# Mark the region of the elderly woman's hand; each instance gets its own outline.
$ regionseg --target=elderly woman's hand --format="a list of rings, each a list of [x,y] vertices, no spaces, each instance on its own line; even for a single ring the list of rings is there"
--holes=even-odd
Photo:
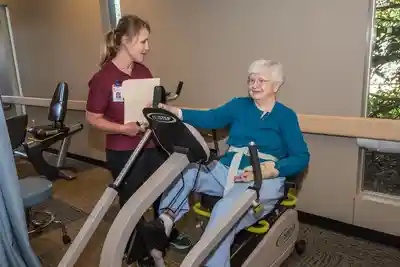
[[[168,105],[161,103],[160,104],[159,102],[158,107],[166,110],[172,113],[178,117],[178,118],[182,119],[182,112],[180,108],[179,110],[179,108]]]
[[[275,168],[275,162],[271,161],[267,161],[262,163],[261,163],[260,167],[261,167],[262,178],[265,179],[274,178],[278,176],[279,175],[279,171]],[[254,176],[252,167],[250,166],[244,169],[242,174],[240,176],[236,176],[235,178],[235,182],[249,182],[254,180]]]

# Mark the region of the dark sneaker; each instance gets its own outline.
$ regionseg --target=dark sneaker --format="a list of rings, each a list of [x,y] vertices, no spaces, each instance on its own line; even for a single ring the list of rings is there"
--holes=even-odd
[[[155,267],[155,264],[153,258],[149,257],[151,258],[149,258],[136,262],[136,266],[139,267]]]
[[[148,251],[151,251],[152,249],[156,249],[164,253],[165,255],[165,250],[167,249],[169,241],[169,239],[166,234],[164,226],[161,220],[159,219],[149,222],[143,222],[143,224],[137,226],[137,229],[140,233],[142,237]]]
[[[170,244],[173,245],[171,246],[177,250],[186,250],[191,248],[192,246],[192,244],[189,238],[182,233],[179,233],[176,237],[170,240]]]

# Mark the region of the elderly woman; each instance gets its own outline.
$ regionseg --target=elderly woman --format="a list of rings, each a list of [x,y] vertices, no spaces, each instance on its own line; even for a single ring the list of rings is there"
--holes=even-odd
[[[163,105],[159,106],[175,114],[185,122],[199,128],[223,128],[229,125],[230,131],[228,142],[230,148],[220,161],[215,161],[207,166],[190,165],[183,173],[183,179],[179,179],[163,196],[160,207],[160,218],[144,226],[148,239],[146,244],[156,262],[156,266],[164,266],[161,252],[174,225],[189,209],[188,196],[192,190],[215,196],[223,197],[214,207],[207,227],[214,227],[219,217],[223,217],[240,195],[252,184],[253,178],[248,154],[245,149],[251,140],[258,145],[263,180],[260,196],[260,201],[263,206],[263,216],[271,211],[277,202],[283,195],[285,177],[295,175],[307,167],[310,157],[307,145],[304,140],[295,112],[276,100],[276,95],[284,80],[282,65],[277,62],[269,60],[257,60],[249,66],[247,83],[250,97],[235,98],[218,108],[205,111],[180,109],[172,106]],[[230,267],[230,248],[236,234],[241,230],[254,224],[258,220],[250,210],[222,241],[204,265],[210,267]]]

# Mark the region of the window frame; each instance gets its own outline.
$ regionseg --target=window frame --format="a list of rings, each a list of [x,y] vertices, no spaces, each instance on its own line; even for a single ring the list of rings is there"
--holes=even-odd
[[[118,22],[121,17],[121,13],[120,0],[108,0],[108,5],[109,21],[112,28],[115,28]]]
[[[373,45],[375,40],[373,40],[374,36],[374,32],[376,11],[376,0],[369,0],[368,15],[368,20],[366,32],[366,48],[364,60],[363,88],[361,117],[367,117],[368,113],[368,102],[370,87],[370,72],[372,56]],[[371,192],[369,191],[364,191],[364,181],[366,168],[365,164],[366,158],[366,149],[362,148],[359,148],[359,158],[358,160],[359,164],[358,173],[357,190],[357,194],[364,192]]]

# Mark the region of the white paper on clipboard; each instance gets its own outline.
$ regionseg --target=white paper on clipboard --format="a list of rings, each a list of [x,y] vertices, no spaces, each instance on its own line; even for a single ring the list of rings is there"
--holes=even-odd
[[[160,85],[160,78],[153,78],[149,79],[131,79],[123,81],[122,86],[122,93],[124,100],[124,123],[135,122],[146,122],[145,118],[142,111],[148,104],[153,102],[154,87]]]

